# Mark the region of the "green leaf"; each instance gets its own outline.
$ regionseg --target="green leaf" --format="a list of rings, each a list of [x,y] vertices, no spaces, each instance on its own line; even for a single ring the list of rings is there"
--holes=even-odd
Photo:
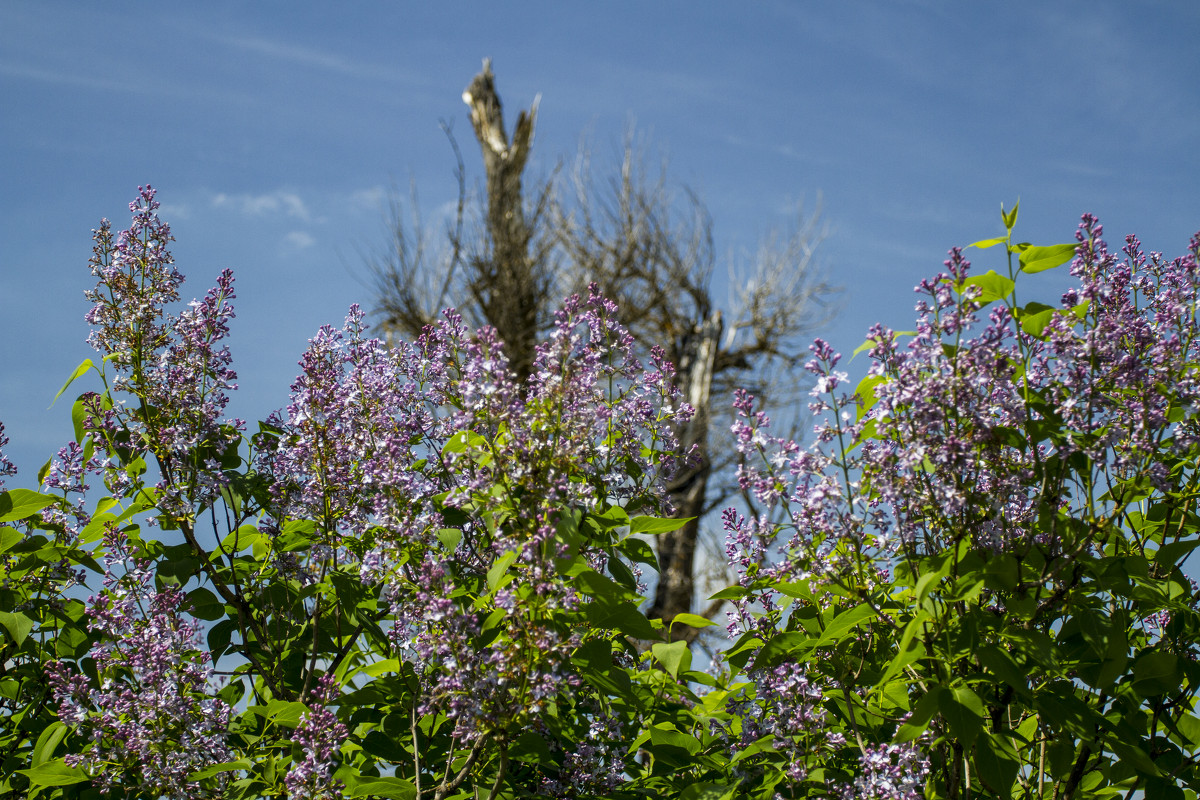
[[[659,634],[652,624],[631,601],[600,600],[586,605],[586,613],[588,620],[592,625],[603,629],[619,631],[636,639],[648,640],[661,638]]]
[[[986,645],[979,650],[979,659],[983,667],[988,670],[1006,684],[1010,686],[1023,697],[1028,698],[1032,696],[1028,686],[1027,672],[1022,670],[1007,652],[995,645]]]
[[[1185,713],[1175,720],[1174,720],[1179,733],[1193,748],[1197,745],[1200,745],[1200,718],[1189,713]]]
[[[36,743],[33,751],[32,764],[35,768],[47,762],[70,729],[60,720],[56,720],[44,729]]]
[[[263,538],[263,534],[254,526],[249,524],[243,524],[236,530],[227,535],[222,541],[220,548],[223,553],[235,554],[243,550],[252,548]]]
[[[896,742],[901,743],[910,741],[921,735],[926,729],[931,719],[941,705],[941,695],[947,691],[943,686],[935,686],[919,701],[906,721],[898,730],[895,737]]]
[[[882,689],[895,675],[921,657],[924,652],[919,643],[915,641],[916,634],[922,628],[929,617],[928,612],[921,610],[906,626],[898,647],[896,656],[892,659],[881,678],[877,681],[875,689]]]
[[[828,644],[840,638],[850,631],[876,616],[876,611],[869,605],[864,603],[846,611],[834,618],[825,629],[815,647],[820,647]]]
[[[960,288],[968,286],[980,286],[981,292],[978,301],[985,304],[1008,297],[1015,287],[1015,282],[1009,278],[1001,275],[991,269],[986,273],[967,278],[962,284]]]
[[[630,534],[643,534],[656,535],[670,532],[680,529],[695,517],[681,518],[660,518],[648,516],[639,516],[630,519]]]
[[[1048,246],[1032,246],[1023,251],[1020,255],[1021,271],[1028,273],[1036,273],[1057,267],[1073,259],[1077,246],[1075,242]]]
[[[946,721],[954,737],[968,747],[972,745],[982,728],[984,712],[982,701],[968,686],[958,686],[951,690],[943,691],[939,697],[939,707],[941,715]]]
[[[788,631],[774,635],[759,651],[755,656],[755,668],[763,668],[772,666],[782,659],[790,656],[800,658],[806,656],[815,646],[814,636],[802,631]]]
[[[975,742],[975,766],[982,781],[999,797],[1009,797],[1019,770],[1020,761],[1013,743],[1007,736],[997,735],[984,730]]]
[[[24,535],[19,530],[6,526],[0,526],[0,554],[10,550],[25,539]]]
[[[29,769],[17,770],[18,773],[25,775],[33,786],[63,786],[75,784],[88,780],[86,772],[78,767],[68,767],[61,757]]]
[[[670,723],[660,723],[650,728],[650,741],[656,745],[664,745],[681,748],[687,751],[690,755],[694,755],[700,751],[701,743],[692,735],[678,730]]]
[[[84,426],[87,418],[87,411],[82,399],[78,399],[73,403],[71,411],[71,416],[74,435],[76,443],[82,442],[85,434]]]
[[[886,381],[888,377],[881,375],[863,377],[856,388],[854,394],[859,400],[856,421],[860,420],[875,405],[877,398],[875,390],[878,385]]]
[[[1041,337],[1044,331],[1056,312],[1055,308],[1036,302],[1030,302],[1024,307],[1016,310],[1015,315],[1020,322],[1023,332],[1035,337]]]
[[[454,553],[456,550],[462,538],[463,534],[461,530],[457,528],[440,528],[436,534],[439,541],[447,553]]]
[[[1138,657],[1133,666],[1133,689],[1145,697],[1173,693],[1179,688],[1184,677],[1179,667],[1179,658],[1173,654],[1160,651],[1149,651]]]
[[[1008,241],[1008,236],[981,240],[970,244],[966,247],[974,247],[980,249],[986,249]]]
[[[616,547],[633,561],[649,565],[657,571],[659,567],[658,562],[652,547],[644,539],[629,537],[620,542]]]
[[[691,665],[691,654],[686,641],[680,640],[668,643],[658,642],[652,645],[652,653],[654,657],[666,670],[673,677],[678,678],[680,671],[685,672],[689,670]]]
[[[1173,567],[1200,545],[1200,538],[1171,542],[1160,546],[1154,556],[1154,563],[1169,568]]]
[[[504,585],[500,582],[507,574],[509,567],[516,561],[518,554],[515,550],[511,550],[504,553],[492,566],[487,573],[487,584],[490,591],[496,591]]]
[[[19,612],[10,612],[0,611],[0,623],[8,632],[15,643],[19,646],[24,642],[34,627],[34,620]]]
[[[95,367],[90,358],[84,360],[73,372],[52,400],[51,407],[57,400],[76,379]]]
[[[734,795],[738,785],[734,784],[695,783],[683,789],[679,796],[680,800],[726,800]]]
[[[191,614],[199,619],[207,621],[215,621],[223,618],[225,613],[224,603],[210,590],[204,587],[199,587],[188,593]]]
[[[385,659],[362,667],[356,671],[374,678],[381,675],[399,672],[401,668],[400,660],[393,658],[391,659]]]
[[[294,701],[273,700],[264,707],[251,707],[247,712],[256,714],[285,727],[292,728],[299,724],[301,716],[309,711],[308,707],[303,703]]]
[[[365,776],[351,782],[347,782],[347,787],[343,794],[347,797],[361,797],[376,796],[386,798],[390,800],[410,800],[417,796],[416,787],[409,781],[394,777],[369,777]]]
[[[472,431],[459,431],[450,437],[442,449],[442,454],[454,454],[466,452],[469,449],[475,449],[481,447],[486,446],[487,440],[480,435]]]
[[[1011,231],[1015,226],[1017,220],[1019,205],[1019,199],[1014,205],[1011,212],[1006,212],[1002,204],[1002,216],[1006,229],[1011,232]]]
[[[696,614],[686,613],[678,613],[669,621],[672,626],[677,623],[690,626],[696,628],[701,628],[717,624],[711,620]]]
[[[613,664],[613,644],[607,640],[600,639],[591,641],[577,649],[571,656],[572,663],[584,679],[604,692],[621,697],[629,697],[633,688],[628,673],[622,668]]]
[[[749,593],[748,589],[739,585],[734,585],[721,590],[710,596],[709,600],[719,600],[738,599],[745,596]]]
[[[513,741],[509,749],[509,754],[514,760],[543,765],[552,765],[557,763],[554,753],[551,749],[543,736],[532,730],[525,730]]]
[[[57,502],[58,498],[53,496],[39,493],[31,490],[19,488],[0,493],[0,522],[8,522],[22,520],[31,517],[42,509]]]
[[[1124,739],[1120,735],[1108,737],[1107,742],[1111,749],[1121,760],[1131,765],[1144,775],[1158,777],[1163,775],[1162,771],[1150,758],[1143,748]]]

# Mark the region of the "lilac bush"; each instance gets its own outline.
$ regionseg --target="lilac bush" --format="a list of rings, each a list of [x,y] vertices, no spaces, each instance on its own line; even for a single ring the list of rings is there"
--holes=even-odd
[[[1016,211],[1004,214],[1007,235],[975,245],[1004,248],[1008,272],[973,273],[963,250],[953,249],[942,273],[920,284],[913,332],[869,331],[867,376],[855,384],[835,347],[819,339],[811,349],[813,435],[808,443],[777,438],[749,392],[736,395],[734,436],[745,503],[722,514],[735,584],[714,597],[728,602],[729,647],[696,670],[691,646],[643,614],[646,572],[658,568],[652,538],[685,523],[670,516],[665,487],[681,464],[675,432],[691,416],[660,350],[641,353],[597,290],[566,299],[526,381],[514,378],[494,330],[471,331],[452,309],[413,342],[380,343],[359,307],[309,340],[285,405],[251,431],[224,413],[237,380],[228,343],[235,294],[228,269],[203,297],[185,305],[154,190],[142,188],[127,231],[95,231],[90,341],[103,358],[74,371],[95,381],[72,405],[73,438],[37,476],[38,490],[0,487],[0,793],[36,798],[417,798],[801,798],[1180,797],[1200,789],[1198,592],[1181,567],[1200,540],[1196,286],[1200,238],[1177,260],[1144,250],[1134,237],[1112,254],[1094,217],[1085,217],[1074,242],[1042,248],[1012,242]],[[1017,302],[1017,279],[1068,263],[1078,283],[1052,305]],[[16,475],[0,426],[0,480]],[[697,630],[711,621],[685,613],[674,621]]]
[[[769,437],[769,422],[741,397],[735,434],[746,457],[740,482],[759,504],[758,516],[726,515],[731,564],[740,575],[729,629],[739,638],[732,661],[756,665],[806,663],[839,684],[871,687],[867,693],[845,693],[843,710],[858,740],[863,773],[846,784],[845,796],[917,796],[929,762],[930,790],[953,798],[979,793],[1070,796],[1092,791],[1159,791],[1176,782],[1192,785],[1200,742],[1190,713],[1177,705],[1200,680],[1199,654],[1183,627],[1196,625],[1197,594],[1179,566],[1199,541],[1190,509],[1197,481],[1197,260],[1200,237],[1180,259],[1146,252],[1129,236],[1121,258],[1108,251],[1096,218],[1085,215],[1073,244],[1044,248],[1012,244],[1010,236],[978,244],[1007,246],[1010,273],[973,276],[962,249],[952,250],[943,273],[919,285],[915,331],[904,336],[877,325],[863,347],[872,360],[866,377],[852,389],[836,352],[819,339],[812,349],[814,443],[808,448]],[[1064,293],[1058,306],[1016,305],[1016,257],[1021,272],[1036,272],[1068,261],[1079,286]],[[1165,628],[1144,624],[1151,612],[1176,621]]]

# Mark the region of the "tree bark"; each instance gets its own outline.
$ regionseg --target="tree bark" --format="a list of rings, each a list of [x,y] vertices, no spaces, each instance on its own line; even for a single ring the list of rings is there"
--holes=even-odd
[[[691,613],[695,593],[694,566],[700,519],[704,511],[711,464],[708,452],[708,436],[713,375],[723,326],[720,311],[714,311],[708,318],[697,324],[681,348],[676,380],[686,401],[696,411],[691,420],[678,428],[679,453],[689,453],[694,447],[701,461],[677,476],[669,487],[669,495],[677,516],[692,518],[680,529],[657,537],[657,555],[659,562],[659,582],[648,616],[662,619],[668,624],[678,613]],[[679,625],[672,630],[672,638],[694,639],[698,631],[690,626]]]
[[[478,256],[484,260],[470,286],[478,305],[503,342],[512,368],[522,383],[530,376],[537,337],[537,327],[540,298],[539,283],[530,254],[531,228],[526,218],[522,186],[522,175],[531,147],[537,112],[536,99],[528,113],[521,111],[510,144],[504,128],[501,102],[496,92],[490,59],[484,59],[482,70],[462,93],[463,100],[469,106],[471,121],[482,152],[487,188],[487,225],[491,251]]]

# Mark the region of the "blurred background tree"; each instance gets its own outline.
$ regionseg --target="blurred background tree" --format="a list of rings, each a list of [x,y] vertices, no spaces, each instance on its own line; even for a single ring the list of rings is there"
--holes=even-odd
[[[721,533],[704,518],[739,493],[753,513],[753,501],[738,489],[735,470],[740,457],[729,436],[733,390],[746,387],[795,426],[807,382],[803,376],[809,336],[830,317],[833,288],[825,279],[814,256],[823,235],[820,213],[799,213],[791,231],[766,237],[752,258],[730,260],[717,280],[712,218],[696,192],[669,184],[665,162],[652,172],[632,132],[626,136],[619,171],[603,181],[593,176],[589,150],[584,146],[569,172],[560,168],[525,191],[524,176],[537,121],[538,100],[520,114],[510,139],[489,58],[462,94],[483,159],[485,188],[477,202],[469,199],[463,155],[446,126],[457,163],[458,205],[442,241],[423,224],[414,191],[407,221],[398,200],[391,202],[388,248],[368,262],[375,284],[376,313],[387,335],[415,337],[449,305],[475,324],[495,327],[518,378],[529,378],[535,348],[561,298],[594,283],[618,305],[619,321],[630,329],[643,351],[659,345],[677,368],[676,383],[697,413],[678,430],[681,451],[696,449],[700,459],[668,487],[677,516],[694,518],[676,532],[654,537],[660,572],[648,616],[669,620],[686,611],[713,617],[722,603],[698,604],[697,585],[727,585]],[[675,625],[674,637],[695,640],[699,629]]]

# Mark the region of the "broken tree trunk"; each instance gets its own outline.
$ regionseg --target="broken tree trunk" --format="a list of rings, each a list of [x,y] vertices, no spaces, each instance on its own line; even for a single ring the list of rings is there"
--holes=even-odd
[[[462,97],[470,109],[471,122],[482,152],[487,188],[487,226],[491,250],[479,257],[484,260],[470,284],[476,301],[504,344],[512,368],[522,384],[531,373],[536,342],[539,304],[539,282],[530,253],[532,231],[526,218],[522,187],[522,175],[531,146],[537,111],[536,99],[528,113],[521,111],[510,143],[505,132],[501,104],[495,88],[490,59],[484,59],[482,70],[464,91]]]
[[[669,494],[677,516],[692,518],[678,530],[656,537],[660,574],[654,600],[647,613],[650,618],[661,618],[668,624],[678,614],[691,612],[695,592],[694,565],[700,520],[704,510],[711,464],[708,454],[709,414],[714,368],[722,330],[721,312],[717,311],[697,325],[684,345],[677,369],[676,381],[684,398],[695,411],[694,417],[677,431],[680,453],[687,453],[695,447],[700,457],[700,462],[676,477],[669,487]],[[676,625],[672,631],[673,638],[693,640],[699,631],[691,626]]]

